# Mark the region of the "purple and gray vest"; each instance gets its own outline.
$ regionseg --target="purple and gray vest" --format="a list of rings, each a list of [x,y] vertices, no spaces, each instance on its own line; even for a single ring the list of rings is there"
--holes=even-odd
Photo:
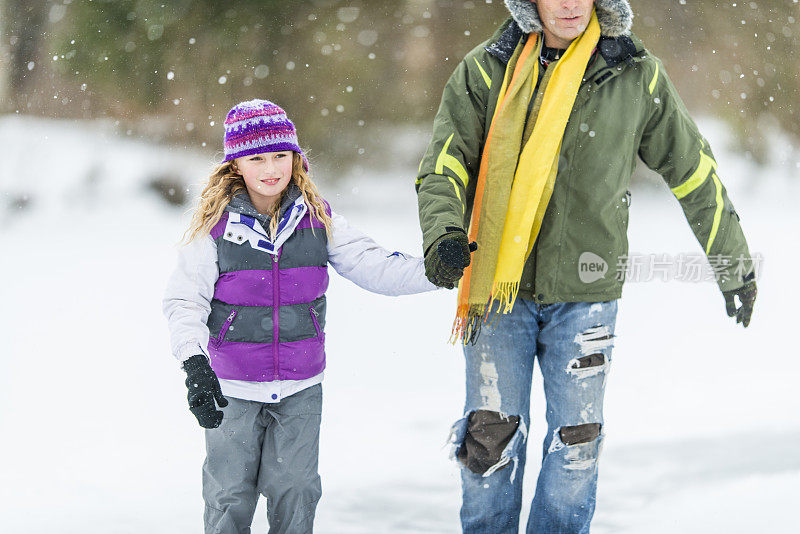
[[[210,232],[217,246],[219,272],[207,324],[210,334],[208,349],[212,368],[220,379],[255,381],[300,380],[315,376],[325,369],[324,331],[326,307],[325,293],[329,282],[327,270],[327,238],[323,224],[308,212],[299,217],[304,207],[301,198],[290,205],[282,215],[277,237],[274,244],[269,241],[256,217],[228,209]]]

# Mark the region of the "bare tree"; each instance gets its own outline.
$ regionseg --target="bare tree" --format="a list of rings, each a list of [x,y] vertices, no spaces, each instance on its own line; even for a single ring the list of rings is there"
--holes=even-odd
[[[3,52],[5,67],[5,79],[0,81],[2,85],[3,101],[13,105],[15,100],[17,104],[29,99],[29,92],[33,87],[35,66],[38,62],[41,45],[44,39],[43,32],[49,5],[48,0],[0,0],[0,6],[2,17]]]

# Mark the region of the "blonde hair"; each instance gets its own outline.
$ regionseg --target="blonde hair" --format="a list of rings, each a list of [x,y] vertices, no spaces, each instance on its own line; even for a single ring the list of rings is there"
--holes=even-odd
[[[209,177],[193,215],[192,220],[182,239],[183,243],[189,243],[199,236],[207,235],[220,219],[227,205],[235,195],[242,191],[247,191],[243,177],[238,173],[232,160],[218,165]],[[297,185],[312,216],[323,224],[328,239],[332,239],[332,230],[333,224],[321,195],[303,165],[303,157],[298,153],[293,151],[292,174],[291,181]],[[279,221],[277,216],[282,202],[286,195],[287,187],[281,194],[278,200],[266,215],[270,217],[270,224],[267,230],[271,238],[275,237]]]

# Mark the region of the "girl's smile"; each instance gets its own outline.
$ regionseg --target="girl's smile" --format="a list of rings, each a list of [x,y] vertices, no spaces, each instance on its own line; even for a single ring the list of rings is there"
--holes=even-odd
[[[288,185],[292,175],[293,151],[281,151],[279,152],[267,152],[240,157],[234,160],[236,170],[243,178],[253,205],[260,213],[268,214]]]

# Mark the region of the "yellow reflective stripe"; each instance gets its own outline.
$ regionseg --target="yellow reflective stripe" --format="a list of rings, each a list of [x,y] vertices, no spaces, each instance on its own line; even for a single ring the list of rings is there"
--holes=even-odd
[[[447,139],[437,159],[435,167],[435,173],[442,174],[444,165],[444,157],[454,136],[453,132]]]
[[[418,168],[418,174],[421,172],[422,164],[424,160],[425,159],[421,160],[419,165]],[[415,186],[420,184],[422,181],[422,176],[415,181]]]
[[[455,172],[458,177],[461,181],[464,187],[466,188],[468,180],[468,175],[466,170],[460,162],[454,157],[445,153],[443,160],[443,164],[454,172]]]
[[[448,176],[449,179],[452,183],[457,196],[459,200],[462,204],[463,206],[463,201],[460,194],[458,186],[454,178]]]
[[[708,255],[715,239],[719,227],[723,209],[722,186],[720,181],[715,173],[711,175],[716,188],[716,208],[711,231],[705,251],[707,255]]]
[[[478,58],[473,57],[474,60],[483,78],[489,89],[491,89],[491,79],[480,64],[477,59]]]
[[[656,64],[656,68],[655,73],[651,82],[650,81],[649,90],[649,91],[651,95],[654,91],[657,81],[659,73],[659,66],[657,62]]]
[[[461,181],[464,187],[466,188],[468,181],[468,175],[466,170],[460,162],[454,157],[448,154],[447,151],[454,136],[453,133],[446,141],[436,163],[435,170],[435,174],[443,174],[444,167],[446,167],[453,171]]]
[[[712,170],[716,170],[717,164],[714,159],[707,155],[701,149],[700,154],[700,162],[695,172],[682,184],[671,189],[676,198],[680,200],[700,186],[706,179]]]
[[[447,139],[437,159],[434,171],[437,174],[444,175],[444,168],[446,167],[453,171],[462,183],[465,189],[468,182],[468,175],[466,170],[462,164],[454,157],[448,154],[447,151],[454,136],[454,132]],[[446,175],[453,185],[458,199],[463,203],[458,184],[452,176]],[[416,180],[415,185],[419,185],[424,178],[421,177]],[[420,170],[422,164],[421,161]]]

